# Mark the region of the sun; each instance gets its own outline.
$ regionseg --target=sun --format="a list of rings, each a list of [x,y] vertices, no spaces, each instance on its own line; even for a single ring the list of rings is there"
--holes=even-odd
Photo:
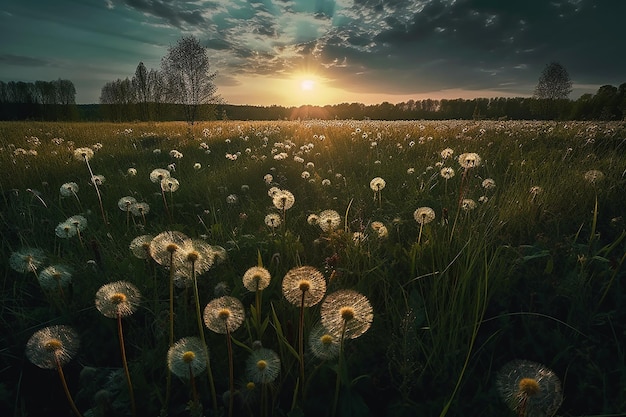
[[[311,79],[305,79],[300,82],[300,89],[303,91],[313,91],[315,88],[315,81]]]

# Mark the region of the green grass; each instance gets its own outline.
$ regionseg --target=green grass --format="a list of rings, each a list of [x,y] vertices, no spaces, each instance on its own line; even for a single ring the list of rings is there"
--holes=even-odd
[[[362,337],[345,341],[336,415],[515,415],[499,397],[494,383],[499,369],[514,358],[540,362],[560,376],[565,398],[558,415],[610,415],[626,410],[626,367],[623,340],[626,324],[623,262],[626,256],[623,192],[626,186],[626,123],[481,121],[407,122],[345,121],[264,122],[185,123],[92,124],[72,123],[0,123],[0,219],[2,230],[1,295],[0,406],[16,416],[69,412],[58,376],[30,364],[23,353],[27,341],[39,327],[68,323],[80,333],[81,348],[64,370],[76,404],[84,414],[101,415],[105,403],[96,401],[108,396],[112,415],[128,415],[131,403],[120,360],[114,320],[105,319],[94,307],[95,292],[104,284],[125,279],[140,288],[144,299],[138,311],[123,321],[126,352],[140,414],[199,415],[224,415],[229,382],[228,354],[223,336],[204,329],[217,396],[215,404],[206,374],[195,379],[200,403],[192,403],[189,383],[173,376],[167,410],[167,352],[169,345],[169,270],[153,261],[134,258],[128,245],[136,236],[172,230],[225,249],[228,257],[197,278],[201,308],[226,289],[246,307],[246,321],[232,334],[236,404],[245,415],[330,415],[335,393],[337,361],[319,361],[308,348],[308,333],[320,320],[319,304],[305,309],[305,382],[301,381],[298,348],[299,308],[288,303],[281,291],[282,277],[294,266],[311,265],[325,274],[328,294],[339,289],[353,289],[368,297],[375,313],[371,327]],[[10,255],[29,247],[43,250],[47,258],[38,271],[56,263],[72,268],[72,285],[61,292],[42,289],[34,273],[20,273],[9,265]],[[245,363],[258,334],[264,347],[280,355],[281,373],[271,385],[249,389]],[[175,288],[174,337],[199,336],[193,287]],[[245,270],[260,263],[272,273],[272,283],[263,291],[259,319],[251,314],[257,299],[241,284]],[[284,223],[273,229],[263,222],[268,213],[278,213],[267,193],[271,186],[292,192],[296,204],[284,212]],[[106,223],[86,163],[74,157],[76,147],[95,148],[90,168],[107,179],[100,187]],[[79,213],[89,222],[80,237],[60,238],[54,234],[58,224]],[[341,214],[341,226],[328,233],[306,220],[328,208]],[[166,194],[148,177],[155,168],[170,169],[181,189]],[[128,195],[151,206],[144,220],[118,209],[117,200]],[[413,211],[431,206],[437,217],[420,230]],[[457,159],[462,153],[478,153],[482,164],[464,172]],[[59,188],[68,181],[79,184],[78,198],[60,196]],[[375,176],[386,180],[378,198],[368,185]],[[591,184],[584,176],[590,170],[602,171],[603,179]],[[438,173],[443,166],[455,169],[455,176],[446,181]],[[380,238],[371,222],[382,222],[388,233]],[[461,196],[477,203],[473,210],[462,209]],[[484,190],[481,183],[490,177],[496,188]],[[451,158],[440,156],[445,147],[455,150]],[[171,150],[182,152],[182,159],[171,156]],[[367,236],[356,243],[354,232]]]

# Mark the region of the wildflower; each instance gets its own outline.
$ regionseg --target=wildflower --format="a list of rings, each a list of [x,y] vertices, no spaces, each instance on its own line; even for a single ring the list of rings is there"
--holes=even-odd
[[[323,179],[321,183],[324,186],[329,186],[331,185],[331,181],[328,179]]]
[[[408,175],[411,175],[415,173],[415,169],[412,167],[411,167],[406,170],[408,171],[406,171]]]
[[[585,180],[589,182],[590,184],[594,185],[604,179],[604,173],[598,170],[588,170],[584,175]]]
[[[158,168],[151,171],[149,178],[150,177],[151,182],[160,184],[163,179],[168,178],[170,177],[170,173],[167,169]]]
[[[168,177],[161,180],[160,184],[163,191],[172,192],[174,192],[178,190],[180,186],[180,184],[178,180],[172,177]]]
[[[183,154],[177,150],[174,149],[170,151],[169,154],[172,158],[179,159],[183,158]]]
[[[275,194],[272,199],[274,205],[277,209],[282,210],[286,210],[292,207],[295,202],[295,196],[289,191],[285,190],[281,190],[281,191]]]
[[[215,253],[212,246],[200,239],[186,239],[181,244],[179,248],[174,255],[179,264],[187,265],[193,268],[192,270],[197,274],[201,274],[208,271],[214,263]]]
[[[256,384],[265,384],[273,382],[277,377],[280,371],[281,364],[279,356],[272,349],[262,348],[253,350],[253,351],[246,361],[246,374],[249,379]]]
[[[52,265],[43,269],[38,276],[39,285],[43,288],[41,289],[53,291],[62,288],[68,287],[72,280],[72,274],[68,268],[62,265]]]
[[[329,232],[335,230],[341,223],[341,218],[339,214],[334,210],[324,210],[319,214],[318,223],[317,223],[324,232]]]
[[[131,241],[129,245],[130,252],[137,258],[142,259],[148,259],[150,256],[150,244],[153,238],[152,235],[147,234],[138,236]]]
[[[339,354],[340,347],[338,338],[327,331],[323,325],[319,324],[313,327],[309,335],[309,346],[312,354],[317,358],[323,360],[331,360],[336,358]]]
[[[450,167],[445,167],[441,169],[440,172],[441,177],[447,180],[452,179],[450,178],[454,177],[455,173],[454,169]]]
[[[101,186],[106,180],[106,178],[102,175],[93,175],[91,179],[92,183],[97,186]]]
[[[326,281],[322,273],[312,266],[295,267],[289,270],[284,277],[282,283],[282,292],[286,299],[292,304],[297,306],[310,307],[320,302],[326,291]]]
[[[201,169],[202,167],[203,166],[199,163],[194,163],[193,168],[193,169],[197,171]]]
[[[43,369],[56,369],[66,364],[74,357],[78,350],[79,344],[79,338],[77,333],[72,327],[65,325],[54,325],[39,330],[31,336],[26,345],[26,355],[30,362]]]
[[[227,204],[232,205],[236,204],[238,201],[238,196],[235,194],[231,194],[227,196],[226,199]]]
[[[476,153],[464,153],[458,156],[458,161],[462,168],[468,169],[480,166],[482,161],[480,156]]]
[[[171,267],[174,254],[181,249],[190,238],[186,235],[177,231],[166,231],[155,236],[150,242],[149,249],[150,255],[159,265]]]
[[[127,169],[127,174],[132,177],[136,176],[137,175],[137,171],[136,169],[131,167]]]
[[[379,192],[383,189],[384,189],[386,185],[386,181],[383,178],[379,177],[374,177],[370,182],[370,188],[375,192]]]
[[[75,226],[71,223],[66,220],[67,221],[61,222],[55,227],[55,235],[60,238],[64,239],[72,237],[76,235],[77,234],[77,230]]]
[[[206,370],[207,362],[205,355],[206,348],[198,337],[186,337],[180,339],[173,345],[169,349],[167,355],[167,361],[168,367],[172,373],[182,379],[189,380],[200,374]]]
[[[78,193],[79,189],[79,185],[74,182],[70,182],[63,184],[60,188],[60,195],[64,197],[69,197],[73,196]]]
[[[237,330],[241,325],[245,318],[245,310],[240,300],[234,297],[228,296],[221,296],[210,301],[204,309],[204,322],[207,327],[216,333],[224,334]]]
[[[136,310],[139,304],[142,295],[136,286],[126,281],[116,281],[102,286],[96,293],[95,304],[98,311],[106,317],[111,318],[126,317],[132,315]]]
[[[429,207],[421,207],[414,211],[414,218],[416,222],[422,225],[429,223],[433,220],[435,219],[435,213],[433,209]]]
[[[310,225],[314,225],[318,224],[319,218],[319,216],[315,214],[310,214],[307,218],[307,223]]]
[[[388,230],[386,226],[381,222],[377,221],[375,221],[371,223],[370,227],[377,233],[377,237],[381,239],[387,238],[388,234]]]
[[[281,225],[281,216],[275,213],[271,213],[266,215],[264,221],[266,225],[272,228],[275,228]]]
[[[9,259],[9,264],[11,268],[20,273],[26,273],[30,272],[37,273],[38,268],[42,265],[46,258],[43,250],[36,248],[25,248],[12,253]]]
[[[79,161],[87,161],[91,159],[94,155],[94,151],[90,148],[86,147],[79,147],[81,148],[76,148],[74,151],[74,158]]]
[[[271,184],[273,180],[273,176],[272,175],[268,173],[263,178],[266,184]]]
[[[504,365],[497,375],[496,384],[500,396],[507,405],[520,416],[552,416],[559,408],[563,399],[560,380],[553,371],[538,363],[524,360],[514,360]]]
[[[444,148],[440,153],[441,157],[444,159],[446,159],[452,156],[454,152],[451,148]]]
[[[490,178],[488,178],[482,181],[482,187],[486,190],[490,190],[496,187],[496,184],[494,180]]]
[[[123,211],[127,212],[130,210],[130,206],[133,204],[137,203],[137,201],[134,197],[130,196],[126,196],[121,198],[118,200],[118,208]]]
[[[281,189],[277,187],[270,187],[267,192],[268,196],[273,198],[275,195],[281,192]]]
[[[150,207],[148,203],[142,202],[138,202],[133,204],[129,207],[130,212],[135,216],[139,217],[140,216],[142,217],[149,213],[150,209]]]
[[[262,267],[257,266],[249,268],[244,274],[243,277],[243,284],[245,288],[252,292],[260,291],[268,287],[270,283],[271,276],[268,270]]]
[[[373,320],[373,310],[368,298],[364,295],[354,290],[339,290],[328,295],[325,299],[320,308],[321,320],[324,327],[333,335],[341,339],[345,338],[350,339],[357,338],[366,332],[369,328]]]
[[[301,178],[304,179],[309,179],[310,177],[310,173],[307,171],[303,171],[301,174]]]
[[[470,211],[476,208],[476,202],[472,199],[463,199],[461,203],[461,205],[462,209],[466,211]]]

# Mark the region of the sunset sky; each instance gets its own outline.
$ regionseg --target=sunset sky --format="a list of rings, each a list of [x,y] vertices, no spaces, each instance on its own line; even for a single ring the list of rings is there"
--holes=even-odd
[[[551,61],[560,62],[567,69],[574,84],[573,99],[586,92],[593,93],[603,84],[617,85],[626,82],[626,36],[623,31],[626,1],[617,0],[228,0],[3,0],[0,4],[0,79],[5,82],[68,79],[75,83],[78,104],[98,103],[101,89],[107,82],[132,77],[140,61],[149,69],[159,68],[161,59],[181,36],[194,35],[207,47],[219,94],[229,104],[298,106],[304,104],[318,105],[357,102],[372,104],[383,102],[397,103],[411,99],[531,96],[543,68]]]

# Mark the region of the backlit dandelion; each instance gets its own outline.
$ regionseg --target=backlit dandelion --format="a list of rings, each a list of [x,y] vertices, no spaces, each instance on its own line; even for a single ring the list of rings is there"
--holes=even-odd
[[[264,221],[266,225],[272,229],[273,232],[275,228],[276,228],[280,226],[282,222],[280,215],[276,213],[271,213],[266,215]]]
[[[386,181],[383,178],[379,177],[374,177],[370,182],[370,187],[373,192],[374,190],[374,201],[378,200],[379,204],[379,208],[381,204],[381,193],[383,189],[384,189],[386,185]]]
[[[145,216],[150,212],[150,206],[148,203],[144,202],[137,202],[130,205],[129,210],[132,215],[136,217],[141,217],[144,225],[146,224],[146,220]]]
[[[245,311],[240,300],[234,297],[228,296],[223,296],[214,299],[208,303],[204,310],[204,323],[209,329],[216,333],[223,334],[237,330],[241,325],[245,318]]]
[[[319,215],[317,223],[321,229],[325,232],[332,232],[340,226],[341,222],[341,218],[339,214],[334,210],[323,210]]]
[[[36,275],[39,268],[46,260],[46,256],[43,250],[36,248],[23,248],[18,251],[12,253],[9,259],[9,265],[14,270],[21,273],[33,273]]]
[[[418,245],[421,241],[423,226],[431,222],[435,219],[435,213],[433,209],[429,207],[421,207],[414,211],[414,218],[416,222],[420,224],[420,228],[418,238]]]
[[[560,381],[553,371],[538,363],[524,360],[515,360],[505,364],[496,376],[496,386],[501,397],[511,410],[515,411],[519,417],[532,416],[553,416],[560,406],[563,400],[561,385]]]
[[[458,156],[458,161],[461,167],[468,169],[474,168],[480,166],[482,161],[481,157],[476,153],[464,153]]]
[[[586,172],[585,171],[584,177],[587,182],[593,185],[595,185],[604,179],[604,177],[605,177],[603,172],[598,170],[590,170]]]
[[[211,330],[217,333],[226,334],[229,363],[229,416],[232,415],[234,394],[234,375],[231,333],[240,327],[245,318],[245,311],[241,302],[237,298],[229,296],[222,296],[209,302],[205,308],[204,313],[204,324]]]
[[[444,148],[440,153],[440,154],[443,159],[446,159],[452,156],[454,152],[453,149],[449,148]]]
[[[109,318],[113,318],[117,320],[118,333],[122,360],[128,386],[130,396],[132,413],[136,416],[136,408],[133,388],[127,361],[122,326],[122,318],[132,315],[136,310],[141,299],[141,293],[134,285],[126,281],[116,281],[102,286],[96,293],[95,302],[96,307],[100,313]]]
[[[127,229],[129,226],[130,212],[130,208],[133,204],[137,203],[137,201],[134,197],[130,196],[126,196],[121,198],[118,200],[118,208],[126,213],[126,221]]]
[[[309,347],[312,354],[317,358],[323,360],[332,360],[338,357],[339,353],[339,338],[327,331],[323,325],[319,324],[313,327],[309,335]]]
[[[63,221],[58,224],[55,228],[55,235],[60,238],[65,239],[75,236],[77,234],[77,230],[75,226],[71,223],[67,221]]]
[[[290,269],[285,275],[282,282],[282,292],[287,301],[296,306],[300,307],[298,333],[300,368],[301,387],[304,382],[304,313],[305,307],[310,307],[319,303],[326,293],[326,282],[325,278],[321,272],[312,266],[301,266]]]
[[[320,308],[321,320],[323,326],[330,333],[339,338],[352,339],[359,337],[369,329],[373,320],[373,310],[368,298],[364,295],[354,290],[339,290],[328,295],[324,300]]]
[[[135,285],[125,281],[118,281],[112,283],[106,284],[101,287],[96,294],[95,303],[96,307],[100,313],[109,318],[127,317],[133,314],[136,310],[139,304],[142,295]]]
[[[77,194],[79,191],[79,187],[77,183],[73,182],[67,182],[69,183],[64,183],[60,188],[60,195],[63,197],[71,197],[73,196],[78,199]]]
[[[93,149],[86,147],[82,147],[74,150],[74,157],[76,160],[85,162],[89,172],[91,180],[94,186],[98,199],[102,217],[105,224],[108,224],[100,191],[98,182],[104,182],[104,177],[93,180],[97,177],[94,174],[89,161],[94,155]]]
[[[177,179],[172,177],[167,177],[160,181],[161,189],[166,192],[173,192],[177,191],[180,187],[180,183]]]
[[[137,171],[136,169],[131,167],[127,169],[127,175],[133,177],[137,175]]]
[[[130,243],[129,248],[131,252],[136,258],[143,259],[150,259],[150,244],[154,235],[146,234],[135,237]]]
[[[278,376],[280,371],[281,363],[279,356],[273,350],[265,348],[261,348],[252,351],[246,362],[246,374],[247,378],[256,384],[267,384],[275,381]]]
[[[72,409],[75,414],[80,417],[81,415],[77,408],[69,391],[62,367],[66,364],[76,355],[79,345],[79,338],[77,333],[72,327],[65,325],[54,325],[39,330],[31,336],[26,345],[25,353],[30,362],[39,367],[45,369],[57,369],[64,391]]]
[[[79,147],[74,150],[73,154],[75,159],[82,162],[89,161],[94,156],[94,152],[91,148],[85,147]]]
[[[496,184],[494,180],[490,178],[487,178],[483,180],[481,186],[486,190],[491,190],[495,188],[496,186]]]
[[[326,280],[322,273],[314,267],[310,266],[301,266],[290,269],[283,278],[282,285],[282,292],[286,299],[293,305],[298,306],[310,307],[320,302],[326,291]]]
[[[262,267],[256,266],[250,268],[244,273],[243,278],[243,284],[245,288],[252,292],[260,291],[268,287],[271,280],[271,276],[268,270]]]
[[[475,201],[472,199],[463,199],[461,202],[461,208],[465,211],[471,211],[475,209],[477,205]]]
[[[170,177],[170,172],[167,170],[162,168],[159,168],[152,170],[150,174],[149,175],[150,181],[154,183],[161,184],[162,180]]]
[[[69,268],[63,265],[50,265],[41,271],[38,276],[39,283],[42,289],[49,291],[54,291],[58,290],[63,296],[63,289],[68,287],[72,281],[72,274]]]
[[[182,379],[190,380],[197,376],[206,370],[205,349],[200,339],[196,337],[186,337],[178,340],[168,351],[167,358],[168,366],[172,373]]]
[[[373,310],[368,298],[364,295],[354,290],[339,290],[328,295],[323,301],[320,309],[321,321],[324,328],[333,336],[339,339],[339,357],[337,367],[337,373],[334,402],[332,408],[332,415],[335,415],[338,401],[340,384],[341,379],[339,375],[348,370],[342,370],[343,363],[344,343],[345,339],[353,339],[358,337],[365,333],[370,327],[373,320]]]

